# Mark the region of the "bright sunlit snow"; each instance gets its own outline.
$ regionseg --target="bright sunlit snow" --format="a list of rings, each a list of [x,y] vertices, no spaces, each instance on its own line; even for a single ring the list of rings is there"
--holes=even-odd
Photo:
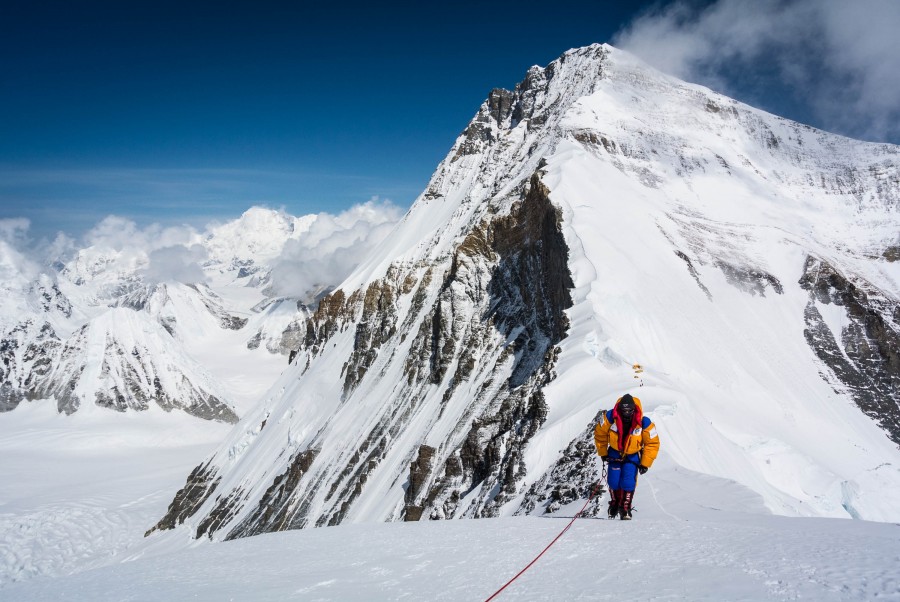
[[[145,550],[141,522],[162,509],[165,487],[177,484],[178,453],[172,449],[155,449],[152,467],[135,459],[132,446],[125,456],[144,472],[129,475],[128,460],[98,460],[95,448],[79,449],[76,462],[60,467],[37,462],[32,449],[28,464],[44,471],[57,484],[28,484],[28,510],[13,523],[4,518],[3,559],[20,570],[5,574],[0,598],[11,600],[331,600],[484,600],[526,566],[565,526],[584,502],[569,505],[552,518],[518,518],[390,524],[361,524],[263,535],[241,540]],[[625,586],[629,600],[797,600],[835,601],[900,599],[896,568],[900,558],[900,525],[824,519],[769,516],[755,495],[738,485],[692,473],[667,462],[643,478],[632,522],[582,518],[524,575],[511,584],[496,600],[621,600]],[[25,579],[29,572],[58,576],[10,583],[8,579]],[[182,467],[191,453],[180,449]],[[95,473],[103,466],[107,479]]]

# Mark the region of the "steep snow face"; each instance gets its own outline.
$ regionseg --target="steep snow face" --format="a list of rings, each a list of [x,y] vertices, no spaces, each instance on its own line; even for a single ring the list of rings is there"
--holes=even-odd
[[[707,90],[666,77],[607,45],[569,51],[545,69],[532,68],[515,91],[493,90],[393,235],[311,317],[294,365],[213,456],[195,469],[157,528],[188,524],[193,534],[227,539],[268,531],[353,521],[492,516],[553,511],[561,497],[580,494],[597,475],[589,436],[596,414],[626,391],[641,397],[663,438],[663,453],[682,466],[742,483],[774,513],[897,520],[900,506],[900,462],[895,425],[898,307],[897,245],[900,153],[896,147],[848,140],[774,117]],[[877,396],[883,404],[856,405]],[[845,363],[828,363],[835,350]]]
[[[900,152],[896,147],[851,141],[767,115],[701,88],[663,77],[623,53],[613,50],[606,80],[571,109],[562,123],[564,138],[548,161],[544,180],[562,211],[575,285],[572,327],[560,357],[559,379],[548,387],[549,422],[529,449],[532,466],[540,472],[551,450],[583,428],[600,403],[607,404],[626,391],[639,395],[660,426],[666,452],[686,467],[735,480],[760,493],[770,509],[778,513],[896,520],[899,498],[900,380],[898,373],[900,272],[887,256],[900,231]],[[628,367],[642,364],[641,380]]]
[[[568,52],[545,68],[532,67],[514,91],[494,89],[437,169],[427,187],[395,230],[361,267],[344,282],[341,288],[352,291],[384,275],[393,263],[438,262],[446,258],[477,223],[491,215],[508,213],[513,203],[521,198],[523,186],[558,144],[561,120],[568,110],[579,98],[592,93],[604,78],[609,46],[592,46]]]
[[[213,381],[198,364],[171,344],[171,336],[156,322],[141,313],[125,308],[112,310],[89,323],[63,344],[57,344],[49,358],[46,372],[29,387],[28,394],[31,399],[56,398],[59,411],[70,414],[80,409],[99,406],[117,410],[147,410],[152,402],[165,410],[180,409],[197,417],[235,423],[238,418],[233,410],[226,404]]]

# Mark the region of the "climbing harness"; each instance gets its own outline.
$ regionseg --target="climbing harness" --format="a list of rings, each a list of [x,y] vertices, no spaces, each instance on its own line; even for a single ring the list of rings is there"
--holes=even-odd
[[[607,475],[607,464],[603,461],[602,473],[601,477],[593,488],[587,501],[579,511],[558,535],[536,556],[533,560],[486,600],[484,602],[489,602],[494,599],[504,590],[519,577],[527,571],[531,566],[535,564],[540,557],[561,538],[572,525],[581,515],[593,499],[600,486],[606,481]]]

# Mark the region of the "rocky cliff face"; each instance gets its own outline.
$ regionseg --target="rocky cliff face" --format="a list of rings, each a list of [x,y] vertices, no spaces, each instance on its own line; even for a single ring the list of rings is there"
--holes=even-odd
[[[889,292],[880,290],[872,284],[857,277],[847,277],[827,262],[810,256],[806,261],[800,283],[802,288],[809,291],[809,299],[804,314],[806,325],[804,335],[826,368],[823,375],[837,387],[845,388],[861,410],[879,424],[889,435],[900,446],[900,306]],[[818,306],[834,304],[845,318],[841,327],[834,332],[822,316]]]
[[[668,462],[745,484],[775,512],[887,519],[900,495],[900,452],[891,438],[898,290],[889,252],[898,228],[900,153],[895,147],[847,141],[752,109],[710,91],[668,78],[609,47],[593,46],[569,52],[546,68],[532,68],[514,91],[493,90],[392,236],[309,316],[290,368],[213,456],[196,469],[155,530],[184,526],[193,536],[226,539],[273,531],[367,520],[418,520],[550,512],[585,494],[599,475],[589,434],[598,412],[623,393],[637,390],[660,430]],[[833,311],[816,321],[814,312],[838,304],[847,311],[847,328],[835,331]],[[813,277],[809,256],[827,258],[836,278]],[[881,406],[861,410],[847,401],[872,397],[878,392]],[[639,362],[650,367],[639,380],[630,367]]]
[[[0,411],[9,411],[15,409],[24,399],[39,399],[39,390],[42,382],[51,369],[54,357],[61,343],[51,325],[46,322],[38,324],[30,320],[19,324],[5,335],[0,342],[0,383]]]
[[[60,413],[69,414],[94,406],[119,411],[144,411],[154,405],[166,411],[179,410],[200,418],[235,423],[237,415],[207,372],[182,349],[178,312],[173,308],[172,297],[189,293],[213,327],[236,328],[247,322],[224,311],[214,294],[204,288],[176,285],[177,292],[165,285],[129,287],[116,301],[121,307],[108,309],[93,319],[86,318],[45,274],[23,291],[25,315],[0,337],[0,411],[11,411],[24,401],[52,399]]]
[[[314,435],[280,453],[278,476],[252,485],[221,480],[215,499],[199,507],[195,504],[173,506],[159,527],[180,523],[196,516],[216,516],[217,533],[201,518],[207,536],[239,537],[272,530],[339,523],[368,502],[371,491],[409,482],[388,512],[392,518],[410,520],[464,516],[494,516],[516,491],[526,472],[522,452],[547,415],[541,389],[552,378],[557,344],[566,333],[571,281],[558,209],[553,206],[539,173],[540,158],[555,143],[545,132],[556,127],[565,107],[590,90],[600,73],[605,49],[595,46],[546,70],[533,69],[515,91],[494,90],[430,182],[414,214],[406,218],[427,241],[410,240],[405,257],[393,257],[369,283],[354,289],[352,283],[324,298],[306,324],[306,334],[294,361],[301,378],[340,361],[335,415],[323,416]],[[342,427],[356,410],[373,412],[357,427]],[[261,417],[277,411],[268,407],[255,420],[263,439],[272,422]],[[346,449],[335,449],[334,433],[349,437]],[[387,474],[391,482],[366,488],[368,482]],[[445,210],[456,202],[458,209],[450,215]]]
[[[327,466],[315,464],[321,448],[328,446],[328,427],[289,459],[285,471],[276,476],[256,503],[224,536],[234,538],[275,530],[337,524],[344,520],[369,479],[385,461],[408,463],[409,483],[395,517],[405,519],[493,516],[514,495],[525,472],[522,451],[545,418],[546,408],[540,389],[553,377],[556,347],[566,331],[571,282],[566,265],[568,251],[560,230],[559,216],[537,174],[523,188],[509,215],[483,220],[444,262],[393,269],[384,277],[348,297],[339,290],[323,300],[307,324],[307,334],[295,361],[301,372],[312,370],[340,334],[353,335],[350,352],[341,368],[341,403],[351,404],[358,390],[390,371],[401,374],[390,403],[359,432],[357,445]],[[240,515],[248,495],[244,487],[225,492],[219,485],[217,500],[197,529],[197,534],[213,535]],[[157,527],[162,529],[184,521],[200,508],[207,489],[188,486]],[[434,449],[415,431],[426,404],[438,411],[426,420],[452,432],[451,443]],[[416,437],[400,459],[391,442],[403,437]]]
[[[133,410],[144,411],[154,404],[167,411],[179,409],[197,417],[227,422],[237,422],[237,415],[216,393],[211,380],[197,364],[175,350],[169,334],[157,324],[133,310],[117,309],[86,325],[65,341],[59,341],[47,323],[19,357],[28,376],[22,382],[8,379],[5,384],[22,399],[55,399],[60,413],[71,414],[88,404],[120,411]],[[17,356],[13,343],[10,356]]]

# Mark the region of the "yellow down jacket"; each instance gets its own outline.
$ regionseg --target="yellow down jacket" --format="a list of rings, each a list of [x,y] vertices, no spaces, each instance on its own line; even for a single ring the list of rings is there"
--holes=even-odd
[[[637,397],[633,397],[636,409],[631,428],[624,436],[619,432],[623,430],[621,418],[618,413],[618,405],[622,398],[618,399],[614,408],[605,412],[602,419],[596,426],[594,430],[594,437],[598,455],[605,458],[612,450],[616,450],[620,456],[628,456],[633,454],[640,453],[640,464],[649,468],[657,457],[660,442],[655,424],[647,417],[643,415],[641,402]]]

